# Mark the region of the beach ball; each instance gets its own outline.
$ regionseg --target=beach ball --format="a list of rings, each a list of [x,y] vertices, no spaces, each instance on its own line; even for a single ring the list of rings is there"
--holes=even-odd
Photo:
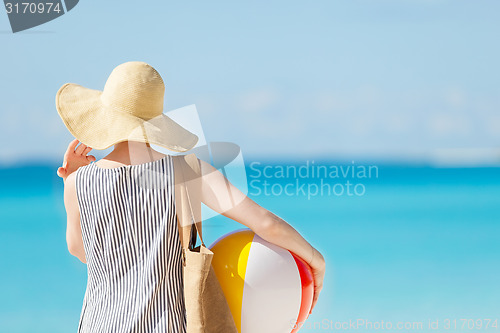
[[[314,288],[313,274],[308,264],[293,253],[287,250],[266,241],[249,229],[234,231],[221,237],[209,247],[214,253],[212,265],[228,303],[239,333],[295,333],[308,316],[312,303]]]

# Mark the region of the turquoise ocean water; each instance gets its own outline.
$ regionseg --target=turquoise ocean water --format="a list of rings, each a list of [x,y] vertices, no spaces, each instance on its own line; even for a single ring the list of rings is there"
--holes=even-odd
[[[500,319],[500,168],[440,168],[380,165],[371,177],[351,173],[344,177],[333,172],[318,178],[310,176],[283,177],[279,173],[279,165],[299,167],[305,163],[301,161],[279,162],[266,161],[258,165],[247,162],[248,192],[253,199],[286,220],[323,253],[327,261],[327,272],[324,289],[317,307],[301,331],[398,331],[397,324],[407,325],[401,332],[498,331],[489,320]],[[0,286],[0,332],[76,332],[86,283],[86,266],[68,253],[65,241],[66,227],[62,181],[56,174],[57,165],[28,165],[0,170],[0,249],[1,263]],[[206,244],[210,244],[222,234],[244,226],[220,216],[208,219],[204,226]],[[323,193],[317,191],[323,184]],[[336,165],[332,161],[323,165]]]

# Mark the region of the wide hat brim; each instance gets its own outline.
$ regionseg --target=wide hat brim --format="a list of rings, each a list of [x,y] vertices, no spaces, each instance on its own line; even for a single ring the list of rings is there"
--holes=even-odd
[[[73,136],[81,142],[94,149],[103,150],[117,143],[128,140],[155,144],[177,152],[184,152],[194,147],[198,141],[198,137],[180,125],[164,114],[148,119],[138,117],[128,112],[107,107],[101,101],[102,91],[91,89],[72,83],[65,83],[58,91],[56,95],[56,108],[65,125]]]

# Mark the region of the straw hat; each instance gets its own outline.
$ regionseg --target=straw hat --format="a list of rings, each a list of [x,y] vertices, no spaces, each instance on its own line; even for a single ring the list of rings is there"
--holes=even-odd
[[[198,137],[181,126],[163,113],[163,105],[165,88],[164,83],[159,73],[151,66],[144,62],[135,61],[122,64],[116,67],[108,78],[103,91],[91,89],[72,83],[66,83],[58,91],[56,95],[56,108],[64,123],[73,136],[86,145],[96,149],[105,149],[119,142],[127,140],[145,142],[158,145],[177,152],[183,152],[193,148],[198,141]]]

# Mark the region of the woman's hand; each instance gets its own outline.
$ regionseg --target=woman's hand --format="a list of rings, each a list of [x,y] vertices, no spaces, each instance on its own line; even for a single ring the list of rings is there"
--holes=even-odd
[[[309,313],[310,315],[318,300],[319,294],[323,287],[323,282],[325,274],[325,266],[326,266],[324,258],[319,251],[315,250],[314,249],[315,253],[312,262],[310,266],[312,270],[314,282],[314,295],[312,305]]]
[[[63,166],[58,168],[57,175],[65,180],[72,173],[82,166],[88,165],[91,161],[95,161],[97,159],[91,155],[86,156],[93,148],[89,147],[82,143],[77,147],[79,140],[75,139],[71,141],[64,155]]]

